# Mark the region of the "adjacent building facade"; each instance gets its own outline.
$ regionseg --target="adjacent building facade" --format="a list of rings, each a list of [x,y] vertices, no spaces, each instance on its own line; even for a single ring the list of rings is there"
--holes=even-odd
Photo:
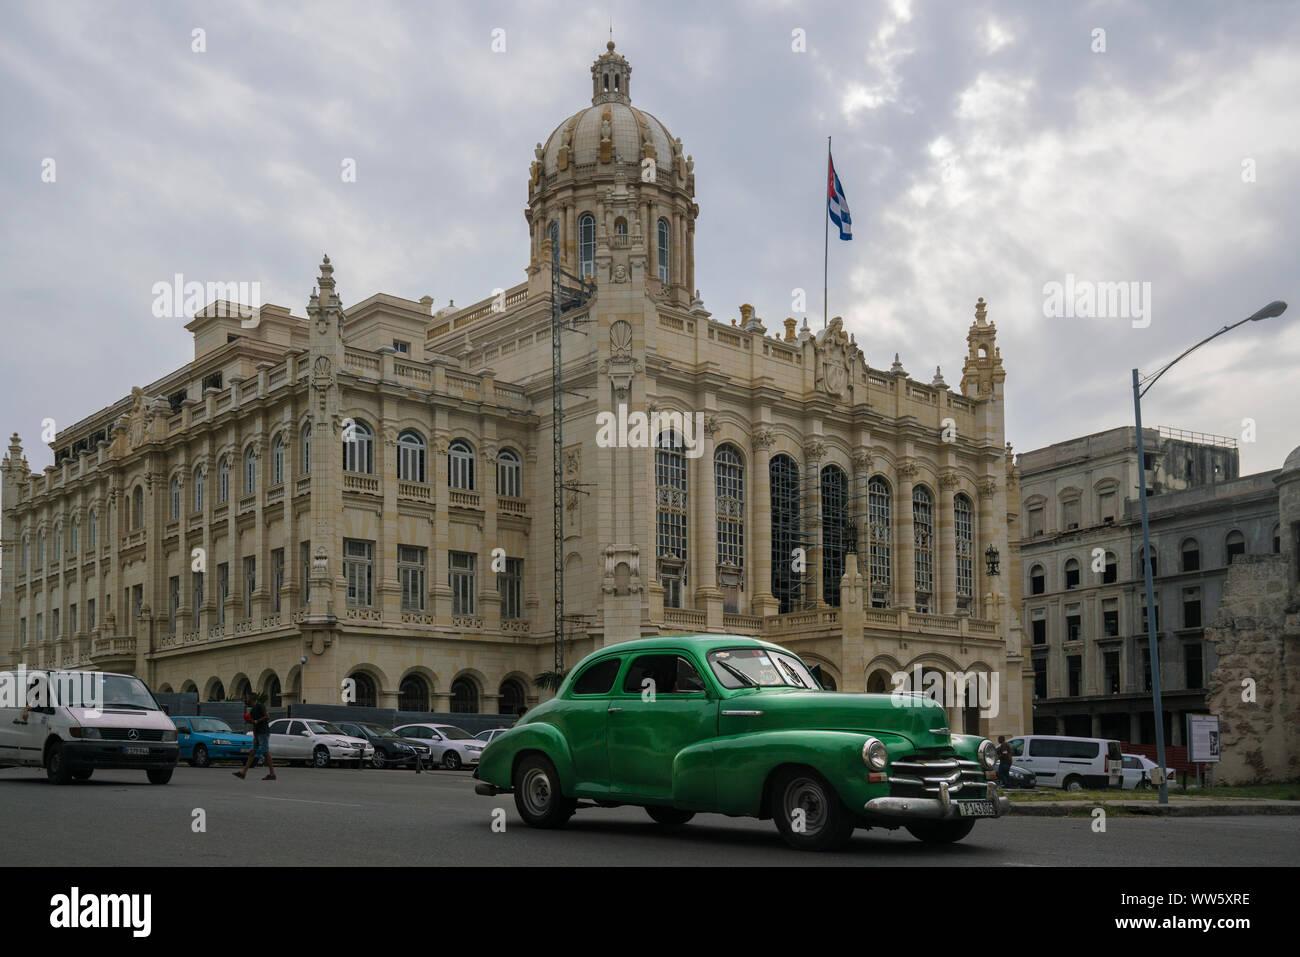
[[[610,45],[591,67],[592,100],[537,145],[526,188],[531,253],[524,282],[461,309],[379,294],[343,309],[327,257],[303,316],[265,305],[254,323],[225,302],[213,302],[191,322],[195,360],[58,434],[54,465],[34,476],[15,434],[4,463],[4,575],[0,653],[9,662],[135,671],[156,687],[218,698],[253,689],[287,701],[337,702],[344,679],[353,678],[360,703],[411,709],[518,712],[540,699],[534,676],[551,667],[553,649],[552,264],[594,286],[563,332],[562,557],[565,665],[599,646],[644,635],[693,631],[768,636],[800,653],[840,690],[887,690],[899,671],[995,676],[996,697],[981,714],[973,697],[950,703],[953,730],[1018,733],[1024,717],[1017,474],[1004,436],[1004,368],[982,299],[968,328],[959,390],[910,377],[900,361],[874,367],[838,318],[816,335],[789,317],[773,332],[747,303],[730,320],[714,318],[696,293],[694,161],[660,121],[630,103],[631,65]]]
[[[1032,727],[1039,733],[1109,737],[1135,743],[1152,743],[1155,735],[1143,565],[1136,430],[1131,427],[1113,429],[1019,455],[1025,535],[1022,545],[1023,626],[1027,632],[1032,675]],[[1182,745],[1185,713],[1206,713],[1210,683],[1218,658],[1204,631],[1217,612],[1230,566],[1241,556],[1272,554],[1281,549],[1276,471],[1240,477],[1236,440],[1163,428],[1144,430],[1160,671],[1166,741]]]

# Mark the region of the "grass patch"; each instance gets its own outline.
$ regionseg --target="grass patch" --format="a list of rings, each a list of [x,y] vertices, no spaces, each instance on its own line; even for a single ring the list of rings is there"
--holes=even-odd
[[[1300,800],[1300,781],[1289,782],[1187,789],[1170,786],[1169,791],[1170,796],[1209,800],[1255,799]],[[1158,789],[1152,788],[1147,790],[1094,789],[1072,792],[1056,789],[1039,789],[1032,792],[1012,791],[1006,792],[1013,803],[1026,803],[1048,801],[1082,801],[1103,803],[1119,801],[1154,801],[1158,799]]]

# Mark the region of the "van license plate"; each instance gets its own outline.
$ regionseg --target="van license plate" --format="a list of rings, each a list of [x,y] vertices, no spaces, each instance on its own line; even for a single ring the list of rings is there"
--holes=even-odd
[[[148,755],[149,751],[149,747],[137,746],[127,746],[123,748],[123,752],[125,755],[138,756]]]
[[[966,817],[996,817],[996,811],[993,802],[985,800],[978,801],[964,801],[956,802],[959,810],[959,816]]]

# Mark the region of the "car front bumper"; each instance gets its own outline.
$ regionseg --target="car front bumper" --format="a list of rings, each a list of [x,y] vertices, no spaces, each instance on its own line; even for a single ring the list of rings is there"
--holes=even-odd
[[[74,770],[102,768],[133,769],[147,769],[173,767],[177,764],[179,751],[176,743],[164,742],[132,743],[128,744],[104,741],[83,741],[79,742],[64,742],[63,747],[67,765]],[[127,751],[128,747],[144,751],[144,754],[134,754]]]
[[[867,801],[862,810],[870,816],[904,821],[913,820],[945,820],[969,817],[973,820],[983,817],[1001,817],[1010,811],[1010,798],[998,794],[996,786],[991,781],[987,787],[985,795],[979,798],[969,798],[964,795],[960,798],[950,797],[946,784],[941,784],[939,798],[893,797],[880,797]],[[960,805],[970,801],[990,802],[994,811],[993,815],[963,815]]]

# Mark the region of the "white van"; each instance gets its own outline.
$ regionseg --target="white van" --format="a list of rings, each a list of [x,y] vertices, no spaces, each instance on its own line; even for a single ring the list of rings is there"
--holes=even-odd
[[[1034,773],[1038,786],[1057,787],[1072,791],[1094,788],[1120,787],[1122,779],[1122,757],[1119,740],[1041,735],[1025,735],[1008,740],[1014,764]]]
[[[177,731],[172,721],[162,710],[143,681],[132,675],[79,671],[37,670],[0,671],[0,767],[44,767],[51,783],[62,784],[90,778],[96,768],[146,770],[150,783],[165,784],[170,780],[178,758]]]

